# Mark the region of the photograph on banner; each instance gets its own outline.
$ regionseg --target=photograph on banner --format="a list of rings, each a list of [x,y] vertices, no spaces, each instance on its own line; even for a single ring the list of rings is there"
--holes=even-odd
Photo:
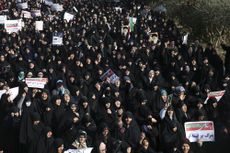
[[[214,97],[217,99],[217,102],[222,98],[225,93],[225,90],[220,90],[222,91],[217,91],[209,92],[205,101],[204,100],[204,104],[207,104],[208,99]]]
[[[47,83],[48,81],[48,79],[46,78],[26,78],[25,81],[26,83],[29,88],[38,88],[43,89]]]
[[[110,69],[106,71],[100,78],[103,82],[104,81],[108,78],[110,79],[110,81],[112,84],[115,83],[116,80],[119,80],[119,77]]]
[[[28,7],[28,3],[26,2],[22,3],[17,3],[16,6],[20,9],[27,9]]]
[[[92,147],[87,147],[89,148],[77,149],[69,149],[64,152],[65,153],[91,153],[93,149]]]
[[[52,45],[57,45],[58,46],[63,45],[63,32],[54,32],[53,34],[52,41]]]
[[[203,142],[210,141],[215,141],[215,140],[214,123],[211,121],[200,121],[196,122],[187,122],[184,124],[186,136],[187,140],[188,138],[190,142],[197,142],[198,140]]]
[[[5,15],[0,15],[0,24],[4,24],[7,19],[7,16]]]
[[[69,21],[74,19],[74,15],[71,14],[67,12],[65,12],[64,15],[64,20],[67,20],[68,23]]]
[[[43,21],[36,21],[35,24],[35,30],[40,31],[44,30],[43,29],[43,23],[44,25]]]
[[[10,95],[10,100],[14,100],[17,96],[19,93],[19,87],[13,87],[15,88],[11,88],[7,91],[8,90],[0,90],[0,100],[2,96],[4,93],[9,93]]]
[[[6,20],[4,25],[4,29],[5,28],[7,33],[11,33],[16,32],[16,33],[21,30],[22,27],[22,23],[21,19],[17,19],[19,20]]]

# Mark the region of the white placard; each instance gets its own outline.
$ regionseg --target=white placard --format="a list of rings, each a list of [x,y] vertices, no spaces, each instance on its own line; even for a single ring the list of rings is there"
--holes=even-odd
[[[73,15],[69,13],[65,12],[64,15],[64,20],[67,20],[68,23],[69,21],[74,19],[74,15]]]
[[[196,122],[187,122],[183,125],[185,126],[186,138],[189,139],[190,142],[197,142],[198,140],[203,142],[208,141],[215,141],[214,124],[212,121],[200,121]]]
[[[7,16],[5,15],[0,15],[0,24],[4,24],[7,19]]]
[[[41,10],[32,10],[31,13],[33,17],[40,17],[41,15]]]
[[[219,101],[225,93],[225,90],[220,90],[222,91],[215,91],[208,93],[207,97],[204,103],[205,104],[206,104],[209,98],[214,97],[218,100],[216,101]]]
[[[43,89],[48,80],[47,78],[26,78],[26,80],[25,80],[28,87],[31,88],[38,88]]]
[[[120,7],[115,7],[115,10],[118,11],[122,12],[122,8]]]
[[[16,32],[17,33],[20,29],[21,31],[22,25],[21,19],[17,19],[19,20],[6,20],[4,26],[4,27],[8,33],[11,33]]]
[[[58,33],[53,33],[52,44],[53,45],[59,45],[57,46],[62,45],[63,45],[63,33],[61,32],[56,32]]]
[[[53,1],[51,0],[44,0],[44,3],[49,6],[52,6],[53,5]]]
[[[188,37],[189,33],[187,33],[187,34],[183,36],[183,40],[182,44],[185,44],[185,46],[188,42]]]
[[[31,13],[32,12],[26,11],[22,11],[21,13],[21,17],[26,18],[32,18]]]
[[[35,24],[35,30],[36,30],[40,31],[43,30],[43,23],[44,25],[43,21],[36,21]]]
[[[51,10],[54,11],[59,12],[63,11],[63,5],[61,5],[57,3],[53,3],[51,6]]]
[[[70,149],[65,151],[64,153],[91,153],[91,152],[93,148],[91,147],[87,148],[81,149]]]
[[[28,3],[26,2],[24,3],[17,3],[16,6],[20,9],[27,9],[28,7]]]
[[[9,91],[4,90],[0,90],[0,99],[2,95],[7,92],[10,94],[10,99],[13,100],[16,98],[19,93],[19,87],[15,87],[8,90]]]

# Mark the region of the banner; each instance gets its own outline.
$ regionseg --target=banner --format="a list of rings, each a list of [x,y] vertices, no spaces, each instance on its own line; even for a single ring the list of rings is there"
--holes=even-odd
[[[110,69],[106,71],[100,78],[103,82],[104,80],[105,82],[106,78],[110,78],[110,82],[113,83],[115,83],[116,80],[119,80],[119,77]]]
[[[23,3],[17,3],[16,6],[20,9],[27,9],[28,7],[28,6],[27,2]]]
[[[61,5],[57,3],[53,3],[51,6],[51,10],[54,11],[59,12],[63,11],[63,5]]]
[[[185,126],[186,138],[189,139],[190,142],[197,142],[199,140],[203,142],[206,141],[215,141],[214,124],[212,121],[200,121],[196,122],[187,122],[183,125]]]
[[[74,15],[73,15],[69,13],[65,12],[64,15],[64,20],[67,20],[68,23],[69,21],[74,19]]]
[[[70,149],[64,152],[65,153],[91,153],[91,152],[93,148],[91,147],[87,148],[81,149]]]
[[[0,90],[0,98],[1,100],[1,96],[5,93],[6,93],[6,92],[10,94],[10,99],[13,100],[16,98],[19,93],[19,87],[15,87],[8,90],[9,91],[4,90]]]
[[[19,20],[6,20],[4,26],[4,27],[6,30],[6,32],[11,33],[16,32],[17,33],[20,29],[21,31],[22,25],[21,19],[17,19]]]
[[[43,21],[36,21],[35,24],[35,30],[36,30],[40,31],[43,30],[43,23],[44,25]]]
[[[63,45],[63,33],[59,32],[55,32],[54,34],[53,32],[52,44],[55,45],[59,45],[57,46],[62,45]]]
[[[5,15],[0,15],[0,24],[4,24],[7,19],[7,16]]]
[[[46,78],[26,78],[26,80],[25,80],[28,87],[31,88],[38,88],[43,89],[45,85],[48,81],[48,79]]]
[[[222,91],[215,91],[208,93],[208,95],[204,103],[205,104],[207,104],[208,99],[212,97],[214,97],[218,100],[216,101],[219,101],[225,93],[225,90],[220,90]]]

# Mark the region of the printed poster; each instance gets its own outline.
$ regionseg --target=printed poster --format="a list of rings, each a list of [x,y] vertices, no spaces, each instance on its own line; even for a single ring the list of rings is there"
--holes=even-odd
[[[215,91],[208,93],[208,95],[204,103],[205,104],[206,104],[209,98],[214,97],[218,100],[216,101],[219,101],[225,93],[225,90],[220,90],[222,91]]]
[[[190,142],[197,142],[199,140],[203,142],[208,141],[215,141],[214,124],[212,121],[200,121],[196,122],[187,122],[183,125],[185,126],[186,138],[189,139]]]
[[[25,81],[28,87],[31,88],[38,88],[43,89],[48,81],[48,79],[46,78],[26,78]]]
[[[20,29],[21,31],[22,25],[21,19],[17,19],[19,20],[6,20],[4,26],[4,27],[6,30],[6,32],[11,33],[16,32],[17,33]]]
[[[54,34],[53,32],[52,45],[57,45],[58,46],[63,45],[63,33],[61,32],[55,32]]]

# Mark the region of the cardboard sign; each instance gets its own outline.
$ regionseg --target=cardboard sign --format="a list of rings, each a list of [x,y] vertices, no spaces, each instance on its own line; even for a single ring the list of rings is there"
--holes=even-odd
[[[200,121],[196,122],[187,122],[183,125],[185,126],[186,138],[189,139],[190,142],[197,142],[199,140],[204,142],[207,141],[215,141],[214,124],[212,121]]]
[[[53,33],[53,37],[52,42],[53,45],[57,45],[58,46],[63,45],[63,33],[59,32],[55,33]]]
[[[107,80],[105,79],[108,78],[109,78],[111,83],[115,83],[116,80],[119,80],[119,77],[110,69],[108,70],[99,78],[103,81]]]
[[[13,100],[16,98],[19,93],[19,87],[15,87],[8,90],[9,91],[4,90],[0,90],[0,98],[1,100],[1,96],[5,93],[6,93],[6,92],[10,94],[10,99]]]
[[[59,12],[63,11],[63,5],[61,5],[57,3],[53,3],[51,6],[51,10],[54,11]]]
[[[7,16],[5,15],[0,15],[0,24],[4,24],[7,19]]]
[[[43,30],[43,23],[44,25],[43,21],[36,21],[35,24],[35,30],[36,30],[40,31]]]
[[[73,15],[69,13],[65,12],[64,15],[64,20],[67,20],[68,23],[69,21],[74,19],[74,15]]]
[[[27,9],[28,7],[28,6],[27,2],[23,3],[17,3],[16,6],[20,9]]]
[[[26,78],[26,80],[25,80],[28,87],[31,88],[38,88],[43,89],[45,85],[48,81],[48,79],[46,78]]]
[[[4,27],[6,30],[6,32],[11,33],[16,32],[17,33],[20,29],[21,31],[22,25],[21,19],[17,19],[19,20],[6,20],[4,26]]]
[[[91,152],[93,148],[91,147],[87,148],[79,149],[70,149],[64,152],[65,153],[91,153]]]
[[[220,90],[222,91],[216,91],[208,93],[208,95],[204,103],[205,104],[207,104],[208,99],[212,97],[214,97],[218,100],[216,101],[219,101],[225,93],[225,90]]]

